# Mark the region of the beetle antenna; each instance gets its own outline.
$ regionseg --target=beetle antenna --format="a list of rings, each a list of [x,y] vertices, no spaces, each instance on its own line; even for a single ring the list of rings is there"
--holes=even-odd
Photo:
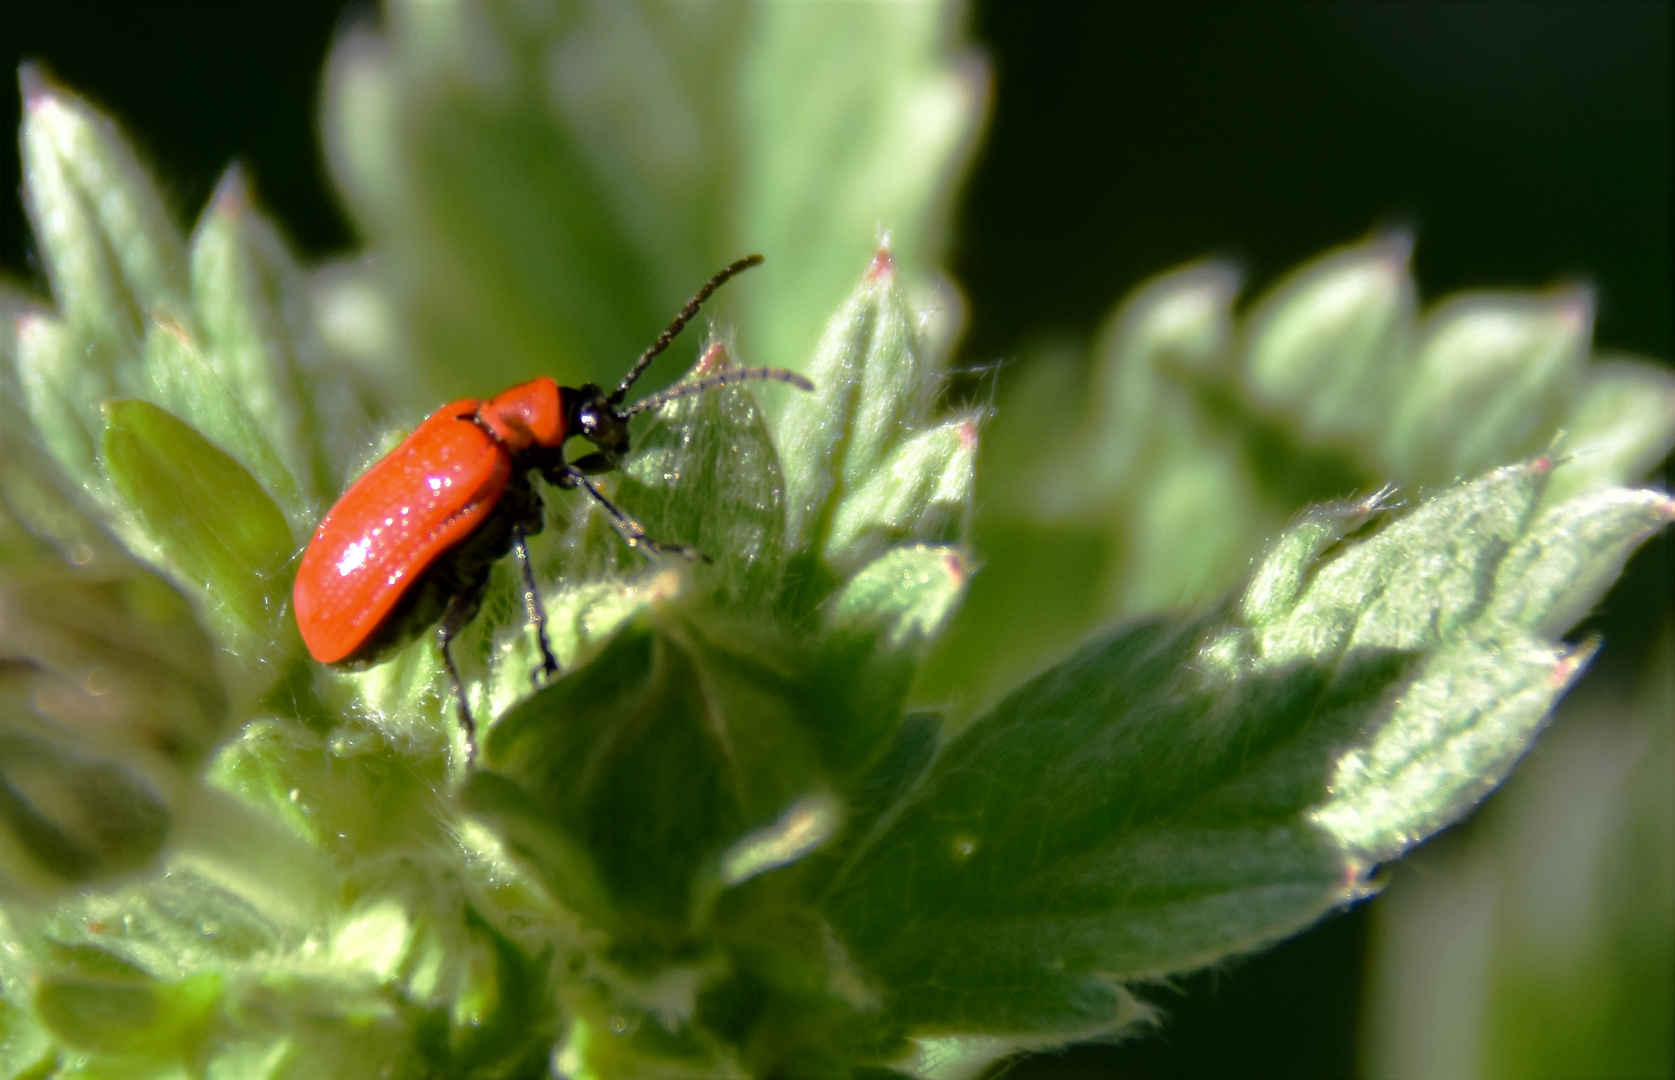
[[[760,254],[753,254],[729,264],[707,281],[677,314],[671,323],[641,355],[619,385],[606,400],[613,408],[622,402],[635,382],[654,359],[663,352],[696,314],[701,306],[722,284],[743,271],[765,261]]]
[[[625,417],[644,411],[654,410],[673,400],[698,394],[730,384],[751,380],[770,380],[788,384],[805,391],[813,391],[814,384],[801,374],[785,369],[765,367],[741,368],[728,369],[687,383],[675,385],[638,401],[622,412]]]

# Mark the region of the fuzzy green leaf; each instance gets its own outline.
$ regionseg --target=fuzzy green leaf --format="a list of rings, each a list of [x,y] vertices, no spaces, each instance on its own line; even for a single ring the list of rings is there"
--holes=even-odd
[[[96,521],[95,503],[71,483],[46,450],[35,440],[29,422],[15,401],[0,400],[0,563],[9,568],[33,564],[53,553],[79,566],[99,560],[127,561],[120,546]]]
[[[97,413],[97,404],[109,397],[114,386],[110,378],[80,355],[73,330],[54,318],[28,314],[18,323],[16,364],[27,412],[42,440],[66,474],[85,486],[98,484],[97,447],[103,419]]]
[[[1542,498],[1547,503],[1638,481],[1675,442],[1675,403],[1666,376],[1650,366],[1617,360],[1587,365],[1593,301],[1585,292],[1471,294],[1446,300],[1428,313],[1416,314],[1407,237],[1375,236],[1311,261],[1257,299],[1248,316],[1235,317],[1236,277],[1216,263],[1188,266],[1147,283],[1119,307],[1095,345],[1095,392],[1081,395],[1074,356],[1039,356],[1002,395],[978,471],[984,512],[973,539],[986,561],[967,606],[928,663],[918,691],[926,700],[991,700],[1011,678],[1111,618],[1213,602],[1244,575],[1261,545],[1304,508],[1390,483],[1441,484],[1504,462],[1550,452],[1556,477]],[[1056,617],[1040,626],[1044,598]]]
[[[108,404],[102,456],[112,484],[184,584],[193,590],[230,639],[246,648],[271,648],[288,594],[288,567],[296,546],[285,518],[249,472],[179,419],[146,401],[121,401]]]
[[[415,329],[414,344],[431,373],[452,384],[462,363],[488,387],[547,371],[573,383],[611,380],[708,273],[747,251],[762,251],[774,268],[736,286],[741,345],[754,362],[800,368],[815,344],[815,326],[837,306],[882,221],[911,267],[931,266],[946,241],[947,196],[972,147],[985,102],[986,77],[979,57],[957,54],[958,8],[949,4],[727,7],[594,3],[551,12],[492,0],[474,4],[392,3],[387,38],[351,34],[334,52],[327,80],[325,127],[330,161],[360,223],[401,274],[384,280]]]
[[[1629,555],[1649,536],[1675,519],[1675,501],[1658,492],[1609,489],[1567,500],[1544,511],[1504,557],[1487,616],[1550,637],[1558,636],[1582,619],[1617,578]]]
[[[593,662],[532,698],[500,721],[484,743],[484,766],[473,776],[466,798],[531,857],[555,893],[610,926],[637,926],[622,946],[654,953],[675,948],[686,931],[704,878],[716,875],[723,852],[750,830],[768,826],[822,777],[815,743],[804,729],[810,714],[791,680],[795,667],[767,647],[683,620],[662,633],[627,630]],[[597,889],[612,901],[604,908]]]
[[[1246,372],[1253,400],[1291,410],[1304,433],[1315,438],[1354,438],[1379,426],[1383,399],[1401,380],[1400,366],[1411,344],[1407,340],[1417,302],[1408,269],[1412,240],[1404,235],[1390,235],[1312,263],[1268,294],[1250,317]]]
[[[145,371],[153,389],[152,399],[173,415],[184,419],[256,477],[271,496],[295,515],[300,510],[301,496],[298,482],[245,405],[247,397],[235,391],[208,360],[184,327],[157,321],[148,328],[144,348]]]
[[[1442,493],[1372,537],[1312,571],[1309,584],[1283,619],[1270,621],[1254,638],[1258,663],[1270,668],[1355,647],[1417,649],[1435,646],[1478,617],[1492,598],[1494,576],[1509,548],[1528,532],[1548,472],[1544,466],[1512,466]],[[1295,559],[1303,553],[1285,548],[1281,557]]]
[[[1226,694],[1195,692],[1179,675],[1195,654],[1204,626],[1149,624],[1120,632],[1024,686],[960,733],[875,841],[847,867],[826,907],[855,957],[889,988],[889,1004],[908,1025],[976,1032],[1090,1031],[1132,1013],[1119,981],[1180,971],[1295,929],[1354,894],[1338,852],[1302,815],[1325,791],[1324,765],[1332,744],[1347,737],[1405,669],[1404,657],[1376,658],[1340,676],[1312,663],[1243,684]]]
[[[818,329],[851,287],[853,268],[864,260],[880,226],[889,230],[886,244],[910,274],[935,266],[946,242],[951,193],[973,149],[986,104],[988,76],[982,56],[958,47],[961,8],[953,4],[816,5],[764,5],[754,11],[755,47],[748,52],[739,90],[743,124],[751,139],[739,198],[743,236],[755,238],[776,268],[750,297],[744,341],[769,362],[801,366],[816,348]]]
[[[1675,376],[1650,364],[1620,359],[1593,364],[1565,420],[1554,482],[1547,496],[1552,500],[1623,483],[1648,474],[1675,444]]]
[[[985,470],[975,460],[987,411],[939,415],[939,372],[961,316],[951,290],[932,296],[950,185],[981,113],[982,64],[958,55],[957,5],[722,5],[391,0],[381,30],[347,34],[326,78],[328,151],[369,249],[309,278],[230,172],[186,246],[115,128],[68,94],[25,77],[27,193],[59,310],[0,298],[19,356],[0,446],[0,859],[9,889],[57,896],[0,912],[0,1063],[89,1076],[972,1076],[1013,1050],[1115,1032],[1147,1015],[1123,981],[1167,976],[1270,941],[1363,894],[1369,868],[1457,818],[1511,769],[1588,653],[1554,643],[1671,510],[1667,497],[1616,488],[1675,438],[1667,387],[1639,366],[1587,369],[1587,298],[1468,297],[1418,323],[1405,238],[1374,237],[1301,269],[1236,318],[1233,274],[1206,264],[1166,277],[1124,308],[1100,344],[1095,393],[1082,392],[1078,358],[1058,355],[1001,414]],[[638,422],[635,456],[601,486],[659,540],[693,545],[714,563],[642,557],[584,492],[552,490],[530,560],[563,676],[542,687],[519,567],[503,558],[454,650],[482,738],[468,760],[432,639],[360,673],[307,663],[284,616],[294,548],[345,467],[370,455],[380,395],[410,421],[450,391],[488,393],[536,372],[608,384],[714,267],[757,249],[770,259],[705,312],[738,321],[699,362],[813,366],[814,394],[765,383],[681,400]],[[1212,616],[1129,623],[1007,694],[997,688],[1115,614],[1210,601],[1255,567],[1246,589]],[[954,619],[982,553],[970,625],[919,692],[952,708],[907,709],[922,655]],[[1298,510],[1396,483],[1449,483],[1407,512],[1378,496]],[[123,544],[185,585],[191,601],[126,565]],[[1548,458],[1458,485],[1454,473],[1542,453]],[[966,546],[978,476],[992,517]],[[194,782],[229,719],[239,731]]]
[[[1276,541],[1247,584],[1240,606],[1240,615],[1248,624],[1259,627],[1284,617],[1292,611],[1318,555],[1381,508],[1390,491],[1386,489],[1359,503],[1346,505],[1327,505],[1311,509]]]
[[[50,979],[37,988],[34,1003],[36,1013],[51,1031],[71,1047],[109,1054],[159,1056],[182,1055],[186,1043],[194,1039],[223,992],[223,979],[218,973],[206,972],[169,985],[137,980],[92,982],[71,978]]]
[[[27,705],[8,693],[2,705],[8,715],[0,733],[0,881],[9,893],[45,893],[129,873],[145,866],[163,848],[172,824],[172,811],[140,772],[27,729],[51,731],[48,718],[29,714]]]
[[[1541,298],[1488,295],[1459,297],[1433,314],[1413,361],[1413,375],[1394,410],[1387,438],[1387,454],[1405,475],[1435,480],[1464,475],[1538,451],[1551,439],[1579,386],[1587,358],[1593,318],[1592,297],[1575,291]]]
[[[783,414],[781,452],[786,479],[790,545],[794,551],[818,552],[834,570],[852,572],[878,553],[886,542],[909,535],[956,539],[963,529],[973,486],[978,423],[971,417],[938,423],[930,415],[931,374],[924,344],[916,330],[890,250],[881,248],[851,296],[830,320],[808,372],[816,390],[792,399]]]
[[[59,1051],[53,1039],[27,1009],[0,998],[0,1074],[9,1080],[50,1076],[58,1061]]]
[[[783,573],[785,554],[785,484],[774,446],[749,386],[734,386],[675,401],[659,411],[658,422],[639,439],[617,496],[657,540],[687,544],[714,561],[714,568],[698,572],[719,575],[718,592],[736,602],[758,608],[771,606]],[[728,366],[726,349],[713,344],[687,378],[697,378]]]
[[[1525,628],[1557,633],[1597,598],[1630,548],[1671,516],[1666,497],[1622,492],[1536,512],[1550,470],[1543,462],[1499,471],[1436,497],[1365,539],[1327,546],[1379,506],[1371,501],[1306,517],[1262,562],[1233,623],[1152,621],[1116,631],[1018,689],[964,729],[842,870],[824,906],[854,957],[886,986],[888,1003],[910,1027],[1001,1033],[1089,1032],[1133,1014],[1119,983],[1182,972],[1286,934],[1359,895],[1365,870],[1456,819],[1508,773],[1584,660]]]
[[[25,198],[59,306],[70,325],[104,347],[133,346],[139,339],[146,316],[186,312],[185,260],[179,237],[154,186],[113,124],[75,97],[50,82],[38,68],[25,65],[19,76],[26,110],[22,136]]]
[[[470,356],[470,371],[490,389],[545,370],[572,384],[613,378],[700,280],[736,254],[711,255],[719,245],[699,216],[647,222],[659,204],[641,185],[700,194],[715,183],[704,163],[672,155],[646,127],[647,117],[697,123],[684,96],[713,97],[715,91],[674,61],[701,56],[727,70],[722,39],[694,17],[652,30],[643,11],[604,6],[545,14],[507,4],[395,4],[389,8],[389,43],[364,34],[336,49],[328,76],[325,120],[330,161],[366,231],[394,262],[419,272],[391,282],[421,359],[442,379]],[[617,81],[630,67],[643,73],[639,80]]]
[[[829,619],[835,630],[864,629],[881,633],[893,648],[934,640],[963,595],[971,570],[957,549],[926,544],[895,548],[855,574],[831,603]]]
[[[150,572],[116,558],[90,559],[87,567],[55,565],[56,560],[37,559],[0,569],[0,665],[9,673],[0,685],[0,845],[0,888],[44,891],[129,872],[153,859],[170,831],[176,798],[191,781],[226,720],[228,702],[215,665],[213,648],[184,598]]]
[[[234,167],[222,179],[192,238],[191,267],[195,311],[208,346],[204,350],[218,373],[249,414],[296,494],[277,486],[280,479],[250,465],[296,518],[301,494],[326,494],[335,489],[338,478],[319,449],[305,449],[300,430],[321,424],[315,400],[318,372],[306,370],[313,343],[305,327],[310,316],[304,278],[277,231],[256,208],[243,173]]]
[[[1398,867],[1373,914],[1373,960],[1369,972],[1363,1065],[1370,1076],[1443,1076],[1473,1072],[1536,1077],[1656,1075],[1670,1059],[1675,1037],[1665,1020],[1675,1008],[1675,988],[1667,977],[1675,958],[1675,876],[1658,854],[1675,842],[1675,809],[1668,778],[1675,773],[1675,641],[1666,622],[1632,697],[1598,683],[1567,698],[1540,748],[1468,829],[1416,854],[1415,865]]]
[[[837,510],[825,543],[827,562],[846,569],[862,564],[889,543],[906,538],[958,539],[965,531],[975,487],[975,462],[978,443],[976,418],[965,417],[920,432],[899,445]]]

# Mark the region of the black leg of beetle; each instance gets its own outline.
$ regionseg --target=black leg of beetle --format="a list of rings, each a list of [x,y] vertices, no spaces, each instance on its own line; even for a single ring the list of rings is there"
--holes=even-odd
[[[467,760],[473,760],[476,752],[476,728],[459,674],[450,649],[451,641],[476,613],[480,602],[480,593],[457,594],[452,597],[437,629],[437,641],[455,698],[460,723],[465,735]]]
[[[550,677],[557,674],[559,668],[550,647],[545,628],[545,616],[540,601],[526,541],[524,528],[520,525],[514,525],[512,531],[512,549],[520,569],[524,585],[524,603],[527,620],[535,629],[542,660],[540,671],[531,673],[532,681],[539,689],[543,676]]]
[[[565,488],[582,487],[609,513],[629,546],[637,549],[646,549],[659,554],[667,553],[678,555],[690,561],[712,562],[707,556],[688,546],[662,543],[649,537],[643,526],[615,505],[589,480],[584,472],[574,466],[567,466],[558,478],[558,483]]]

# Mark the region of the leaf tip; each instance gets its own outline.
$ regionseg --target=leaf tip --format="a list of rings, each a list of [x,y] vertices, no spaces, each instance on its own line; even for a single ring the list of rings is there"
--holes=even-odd
[[[1415,240],[1413,232],[1405,227],[1378,231],[1372,238],[1369,248],[1374,260],[1382,264],[1392,276],[1405,275],[1411,263]]]
[[[242,165],[235,163],[227,168],[218,182],[211,200],[213,211],[237,219],[250,211],[253,201],[248,173]]]
[[[729,366],[731,362],[726,345],[718,340],[707,345],[690,373],[690,378],[700,378],[717,372]]]
[[[1549,673],[1549,684],[1554,691],[1564,690],[1588,664],[1601,645],[1601,641],[1597,636],[1593,636],[1574,649],[1559,655]]]
[[[870,283],[885,282],[891,279],[894,273],[894,265],[889,234],[885,233],[881,238],[865,277]]]
[[[57,91],[56,84],[42,63],[33,60],[21,63],[18,70],[18,83],[25,110],[33,110],[48,103]]]
[[[1554,316],[1566,334],[1575,336],[1591,336],[1596,304],[1594,290],[1586,284],[1574,283],[1559,286],[1552,290]]]
[[[962,588],[967,584],[974,569],[972,561],[956,548],[947,548],[944,554],[943,560],[949,583],[955,587]]]

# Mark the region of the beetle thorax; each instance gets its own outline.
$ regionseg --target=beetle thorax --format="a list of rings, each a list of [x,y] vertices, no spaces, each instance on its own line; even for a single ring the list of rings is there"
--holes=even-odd
[[[557,447],[564,441],[565,430],[560,389],[551,377],[539,377],[513,387],[478,405],[474,419],[477,424],[487,430],[509,454],[518,455],[533,447]]]

